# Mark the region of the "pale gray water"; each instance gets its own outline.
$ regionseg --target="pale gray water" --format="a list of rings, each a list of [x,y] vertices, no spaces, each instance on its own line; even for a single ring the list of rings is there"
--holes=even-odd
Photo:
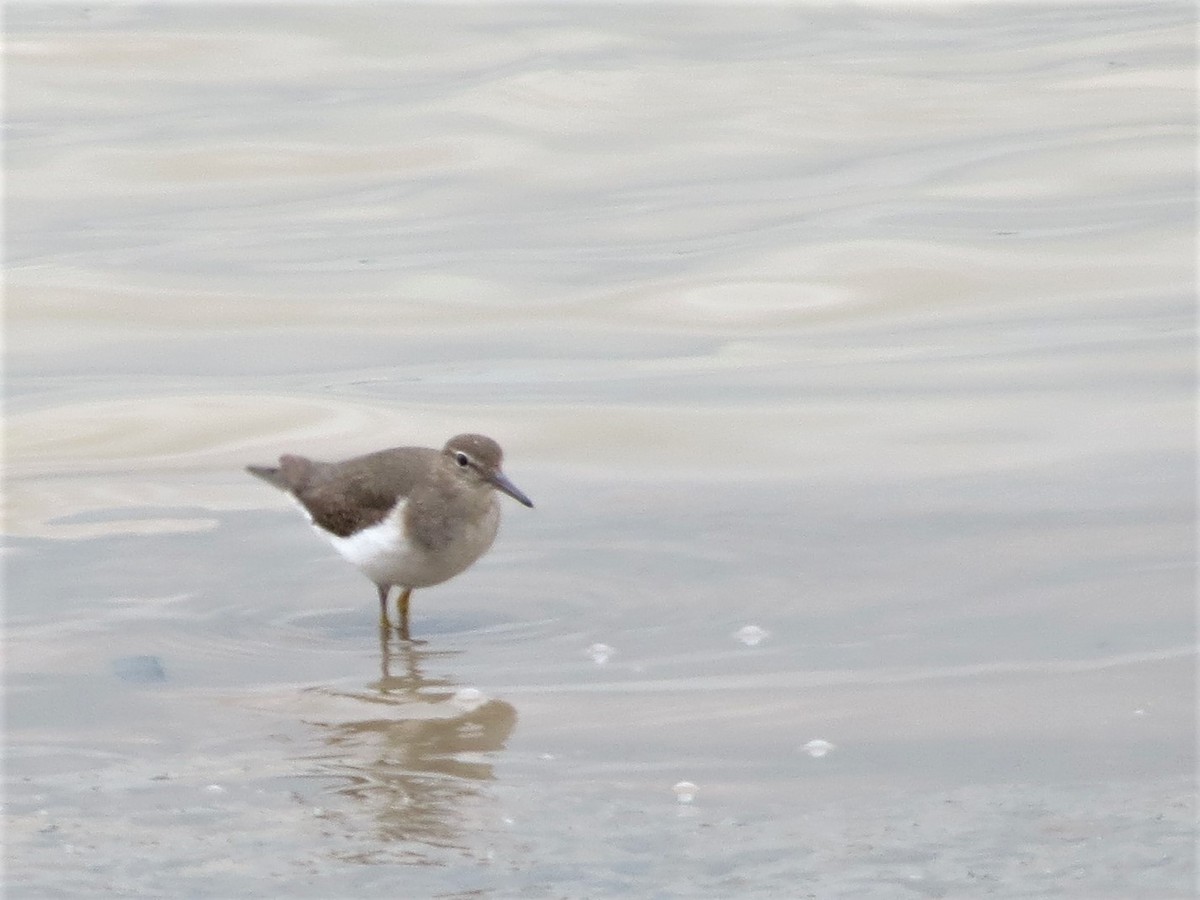
[[[1194,12],[1187,4],[991,6],[132,6],[7,5],[5,883],[10,896],[1183,897],[1195,893]],[[496,549],[466,575],[414,596],[415,648],[378,639],[372,587],[333,555],[282,500],[240,469],[290,450],[334,458],[394,444],[433,444],[467,428],[495,435],[535,511],[508,504]],[[767,632],[753,647],[736,637],[749,624]],[[698,785],[692,804],[676,802],[679,781]]]

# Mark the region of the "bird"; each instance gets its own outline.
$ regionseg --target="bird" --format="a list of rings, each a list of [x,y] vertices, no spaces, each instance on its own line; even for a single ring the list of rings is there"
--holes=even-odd
[[[284,492],[297,503],[315,530],[377,586],[381,628],[389,629],[388,600],[392,587],[399,587],[397,630],[403,640],[410,640],[409,605],[412,590],[442,583],[466,570],[492,546],[500,523],[499,491],[531,509],[534,504],[502,471],[503,453],[497,441],[480,434],[465,433],[450,438],[440,450],[423,447],[394,447],[336,462],[325,462],[290,454],[281,455],[277,466],[248,465],[245,470]]]

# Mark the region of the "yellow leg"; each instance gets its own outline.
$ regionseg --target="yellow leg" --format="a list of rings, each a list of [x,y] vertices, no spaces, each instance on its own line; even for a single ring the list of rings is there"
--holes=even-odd
[[[401,638],[406,641],[410,640],[409,625],[409,604],[410,596],[412,592],[412,588],[404,588],[398,599],[399,630]]]
[[[387,604],[390,586],[384,585],[377,585],[380,607],[380,627],[384,629],[390,627]]]

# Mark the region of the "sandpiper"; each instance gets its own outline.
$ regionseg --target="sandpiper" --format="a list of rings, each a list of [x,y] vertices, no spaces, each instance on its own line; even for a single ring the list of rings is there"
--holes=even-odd
[[[326,537],[343,557],[358,567],[378,588],[381,627],[389,627],[388,598],[392,586],[400,588],[398,629],[403,639],[409,640],[409,600],[413,589],[439,584],[464,571],[491,547],[497,532],[501,513],[494,490],[502,491],[528,508],[534,505],[501,471],[502,450],[493,439],[477,434],[461,434],[450,439],[441,450],[419,447],[392,448],[337,462],[322,462],[295,455],[281,456],[277,467],[248,465],[247,471],[284,491],[299,504],[316,531]]]

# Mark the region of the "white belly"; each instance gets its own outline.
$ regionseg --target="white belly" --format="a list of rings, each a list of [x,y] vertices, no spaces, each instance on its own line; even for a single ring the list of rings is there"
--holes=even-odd
[[[494,502],[476,523],[461,530],[451,542],[433,554],[404,541],[403,520],[405,504],[401,501],[386,518],[377,524],[347,537],[340,537],[314,525],[315,530],[324,535],[342,557],[356,566],[376,584],[416,588],[438,584],[462,572],[478,559],[492,544],[499,525],[499,508]]]

